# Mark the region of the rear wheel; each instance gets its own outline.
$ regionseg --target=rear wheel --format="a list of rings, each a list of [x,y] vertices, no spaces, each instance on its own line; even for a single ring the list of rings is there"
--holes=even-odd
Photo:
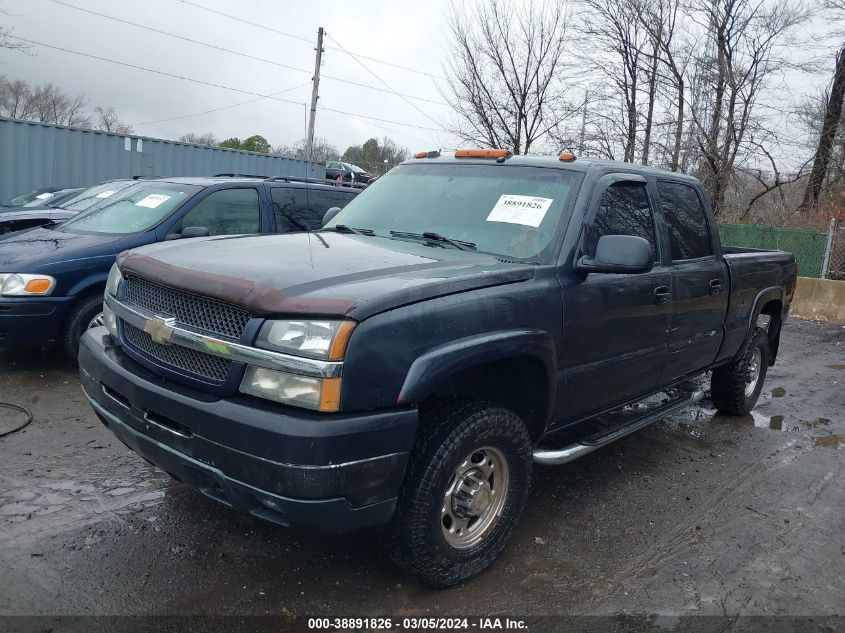
[[[754,407],[762,391],[770,358],[768,335],[764,329],[757,327],[741,357],[730,364],[718,368],[713,371],[711,382],[711,398],[718,411],[731,415],[747,415]]]
[[[66,319],[62,337],[62,343],[65,353],[70,359],[75,361],[78,355],[80,339],[87,329],[103,325],[102,305],[103,299],[101,293],[81,298],[75,303]]]
[[[486,402],[451,399],[444,402],[424,415],[419,437],[408,466],[394,521],[389,530],[389,551],[395,562],[425,583],[437,587],[447,587],[477,575],[492,563],[504,547],[523,509],[530,481],[531,467],[531,438],[522,420],[513,412]]]

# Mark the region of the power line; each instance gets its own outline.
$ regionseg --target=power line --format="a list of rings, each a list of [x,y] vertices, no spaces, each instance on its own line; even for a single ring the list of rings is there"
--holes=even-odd
[[[118,65],[177,79],[234,92],[245,94],[263,99],[267,99],[302,106],[308,105],[303,102],[280,98],[271,94],[267,95],[197,79],[129,63],[44,43],[39,41],[13,36],[17,40],[30,44],[62,52]],[[345,111],[324,106],[320,106],[323,109],[348,116],[431,131],[447,133],[449,131],[428,127],[403,122],[395,121]]]
[[[392,92],[403,99],[407,103],[435,124],[439,124],[434,118],[396,91],[383,79],[366,65],[356,56],[343,47],[337,40],[327,33],[326,36],[331,40],[345,53],[351,57],[363,68],[370,74],[378,80],[387,88]]]
[[[448,131],[438,128],[427,127],[403,122],[394,121],[377,117],[348,112],[323,105],[321,105],[320,109],[345,115],[358,118],[376,121],[384,123],[397,125],[430,131],[434,132],[449,133]]]
[[[14,38],[27,43],[67,53],[131,68],[186,81],[199,84],[254,96],[297,105],[304,105],[304,103],[281,98],[270,95],[264,95],[254,92],[205,81],[146,67],[69,49],[29,39],[13,36]]]
[[[254,22],[201,5],[190,0],[179,0],[179,1],[204,11],[212,13],[274,33],[312,44],[313,42],[308,38],[279,30],[260,23]],[[376,58],[358,54],[358,57],[402,70],[419,74],[437,80],[443,80],[444,77]],[[327,47],[337,51],[338,49],[334,47]]]
[[[310,70],[293,66],[265,58],[234,50],[167,31],[82,7],[59,0],[49,0],[55,4],[80,11],[103,18],[187,42],[230,54],[265,63],[290,70],[307,74],[313,74]],[[323,74],[322,77],[343,83],[386,93],[396,92],[379,87],[362,83],[339,77]],[[439,105],[448,105],[443,102],[418,96],[395,93],[399,96]]]
[[[233,108],[263,100],[272,97],[309,85],[309,81],[272,94],[265,97],[259,97],[245,101],[204,111],[183,115],[162,119],[140,122],[131,125],[144,125],[165,122],[193,117],[216,112],[228,109]],[[306,104],[300,104],[305,106]]]

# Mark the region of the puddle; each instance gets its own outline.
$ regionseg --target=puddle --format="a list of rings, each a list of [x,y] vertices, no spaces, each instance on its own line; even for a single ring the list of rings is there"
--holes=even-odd
[[[781,387],[777,387],[773,389],[772,389],[771,393],[772,397],[776,398],[783,397],[786,393],[786,392],[785,388]]]
[[[749,414],[745,416],[732,416],[720,414],[714,411],[709,423],[740,428],[764,428],[780,432],[795,431],[800,429],[797,427],[784,425],[784,415],[775,415],[771,416],[753,411]]]
[[[826,436],[816,436],[814,439],[814,446],[818,448],[831,448],[835,449],[838,448],[845,443],[845,435],[830,435]]]
[[[845,364],[828,364],[824,366],[831,369],[845,370]]]

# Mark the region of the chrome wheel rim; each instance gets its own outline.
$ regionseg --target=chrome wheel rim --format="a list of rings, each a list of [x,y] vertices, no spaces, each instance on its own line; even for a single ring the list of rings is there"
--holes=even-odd
[[[759,348],[755,348],[748,368],[748,376],[746,380],[745,395],[747,397],[751,396],[754,392],[757,386],[759,379],[761,370],[762,356]]]
[[[88,325],[86,329],[91,329],[97,327],[104,326],[104,319],[103,314],[104,313],[100,312],[90,320]]]
[[[444,537],[449,545],[457,549],[467,549],[476,545],[486,538],[499,522],[506,502],[509,483],[509,467],[504,454],[498,449],[487,446],[473,451],[456,468],[448,484],[443,500],[441,512],[441,525]]]

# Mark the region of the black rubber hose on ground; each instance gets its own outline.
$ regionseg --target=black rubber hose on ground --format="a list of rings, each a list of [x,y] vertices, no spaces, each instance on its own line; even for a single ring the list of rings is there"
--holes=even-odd
[[[27,416],[25,421],[17,427],[7,431],[0,433],[0,438],[8,436],[21,430],[30,424],[33,420],[33,413],[28,409],[18,405],[4,402],[0,402],[0,408],[5,408],[14,410],[22,413]]]

